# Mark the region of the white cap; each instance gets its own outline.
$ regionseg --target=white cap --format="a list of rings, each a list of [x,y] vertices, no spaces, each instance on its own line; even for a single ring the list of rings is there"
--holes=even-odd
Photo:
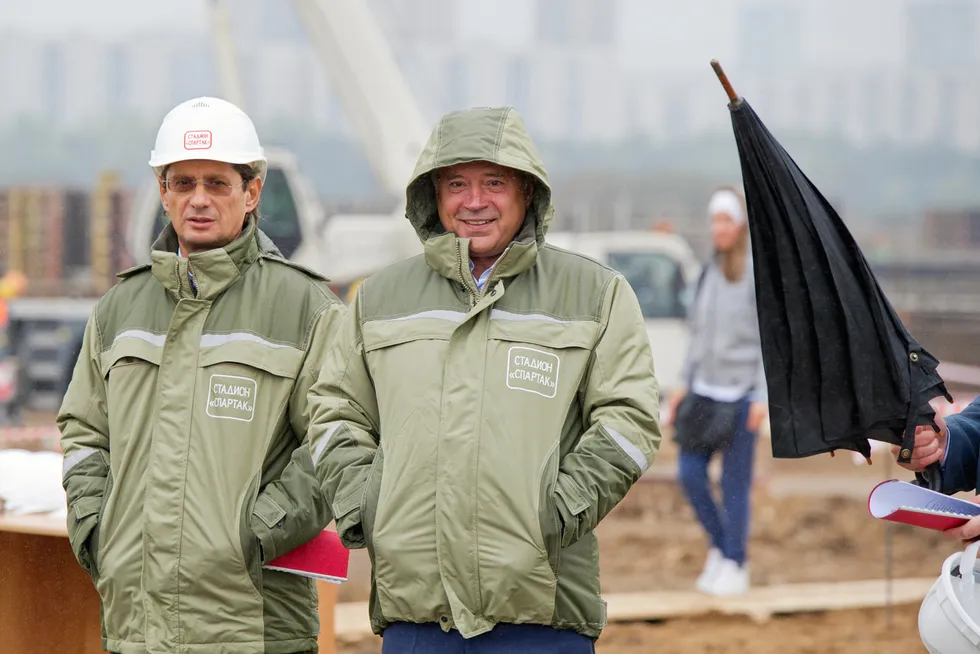
[[[197,160],[211,160],[235,164],[246,164],[251,166],[256,175],[264,180],[267,167],[267,161],[255,128],[250,118],[236,105],[221,99],[210,97],[199,97],[184,102],[176,106],[165,116],[158,132],[149,162],[158,178],[165,167],[178,161]]]
[[[972,542],[963,553],[956,553],[947,558],[943,565],[941,574],[921,604],[918,619],[919,636],[931,654],[974,654],[980,650],[980,626],[976,623],[980,613],[980,585],[977,581],[974,570],[980,542]],[[953,576],[953,569],[959,565],[959,576]]]
[[[709,202],[708,209],[708,215],[709,219],[718,213],[724,213],[730,216],[737,226],[745,222],[746,218],[740,198],[736,193],[728,189],[722,189],[716,191]]]

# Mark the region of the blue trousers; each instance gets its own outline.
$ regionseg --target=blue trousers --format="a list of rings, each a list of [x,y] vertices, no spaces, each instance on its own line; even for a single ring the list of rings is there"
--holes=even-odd
[[[745,425],[748,414],[749,401],[745,400],[739,413],[738,426],[729,447],[723,451],[723,465],[721,481],[721,506],[714,499],[710,490],[707,471],[709,462],[713,453],[680,452],[678,473],[681,485],[700,523],[707,533],[713,547],[719,549],[725,557],[741,565],[745,562],[750,519],[750,498],[755,447],[757,438],[755,433],[749,431]]]
[[[382,654],[595,654],[594,641],[590,638],[569,630],[560,630],[548,626],[527,624],[499,624],[489,632],[466,640],[456,629],[445,633],[437,623],[425,623],[421,624],[397,622],[389,625],[383,633]]]

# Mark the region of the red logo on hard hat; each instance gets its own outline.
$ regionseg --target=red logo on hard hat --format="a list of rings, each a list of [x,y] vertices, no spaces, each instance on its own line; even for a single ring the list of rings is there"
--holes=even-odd
[[[202,130],[198,131],[186,131],[184,137],[184,148],[187,150],[197,150],[210,149],[212,144],[212,133],[208,130]]]

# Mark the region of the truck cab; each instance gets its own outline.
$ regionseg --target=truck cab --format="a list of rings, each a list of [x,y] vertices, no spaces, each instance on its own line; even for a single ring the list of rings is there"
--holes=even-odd
[[[643,314],[654,357],[655,368],[662,396],[682,385],[681,371],[689,340],[689,330],[687,319],[691,291],[699,273],[701,265],[688,243],[677,234],[649,231],[609,231],[605,232],[552,232],[547,235],[546,242],[559,248],[584,255],[620,272],[630,285],[637,297]]]

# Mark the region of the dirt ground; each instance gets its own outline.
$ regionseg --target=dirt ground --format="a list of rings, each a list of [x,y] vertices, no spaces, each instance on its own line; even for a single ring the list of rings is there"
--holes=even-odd
[[[763,654],[921,654],[926,651],[915,630],[918,606],[903,606],[892,609],[890,629],[886,610],[866,610],[778,617],[759,625],[745,618],[720,617],[674,620],[657,624],[616,624],[608,626],[596,646],[597,654]],[[380,654],[381,640],[373,637],[354,644],[338,645],[338,654]]]
[[[890,532],[892,574],[897,578],[937,576],[943,559],[958,548],[956,544],[933,532],[871,519],[864,499],[837,495],[829,488],[827,496],[772,496],[761,483],[753,492],[752,530],[749,550],[752,585],[881,578],[886,576],[886,531]],[[681,653],[772,654],[794,653],[853,654],[925,652],[916,632],[917,605],[894,607],[892,629],[887,628],[885,610],[847,611],[779,617],[760,625],[743,618],[717,617],[675,620],[657,624],[609,625],[597,646],[599,654]],[[672,482],[656,481],[639,483],[599,527],[602,586],[606,593],[690,589],[703,564],[707,548],[703,534],[683,496]],[[368,599],[367,562],[362,552],[353,552],[351,581],[341,587],[341,601]],[[380,653],[380,640],[373,638],[337,650],[354,654]],[[827,458],[823,472],[836,468],[827,478],[847,473],[850,465],[855,476],[870,474],[867,470]],[[822,471],[813,461],[807,463],[808,473]],[[910,477],[894,471],[898,478]]]
[[[752,585],[857,580],[886,577],[889,551],[894,577],[931,577],[938,574],[943,559],[959,547],[935,532],[875,520],[868,515],[866,494],[878,480],[913,477],[890,462],[888,452],[875,452],[872,465],[855,465],[849,452],[791,460],[772,460],[768,439],[761,438],[757,453],[749,552]],[[745,618],[717,616],[672,620],[661,623],[610,624],[596,645],[599,654],[827,654],[918,653],[926,651],[917,634],[918,605],[894,606],[889,627],[886,610],[840,611],[777,617],[759,625]],[[702,531],[672,477],[677,455],[668,430],[652,474],[634,487],[625,500],[598,527],[602,586],[605,593],[691,589],[708,550]],[[367,601],[369,594],[369,565],[365,551],[352,551],[349,581],[339,588],[339,601]],[[379,654],[381,639],[367,638],[356,644],[338,644],[338,652],[353,654]]]
[[[887,463],[884,453],[871,466],[852,464],[849,452],[797,460],[772,460],[767,451],[768,442],[761,439],[756,461],[761,472],[753,491],[749,554],[752,585],[882,578],[887,575],[886,564],[890,545],[893,577],[927,577],[937,573],[944,559],[958,547],[935,532],[873,519],[867,511],[867,492],[877,481],[888,478],[912,479],[913,475]],[[703,565],[708,543],[686,500],[672,479],[643,479],[599,526],[601,576],[603,592],[620,592],[691,589]],[[340,587],[340,601],[364,601],[369,595],[369,565],[365,551],[352,551],[350,581]],[[668,441],[655,466],[665,471],[674,468],[675,450]],[[792,493],[794,486],[809,488],[804,494]],[[769,492],[778,486],[780,493]]]

